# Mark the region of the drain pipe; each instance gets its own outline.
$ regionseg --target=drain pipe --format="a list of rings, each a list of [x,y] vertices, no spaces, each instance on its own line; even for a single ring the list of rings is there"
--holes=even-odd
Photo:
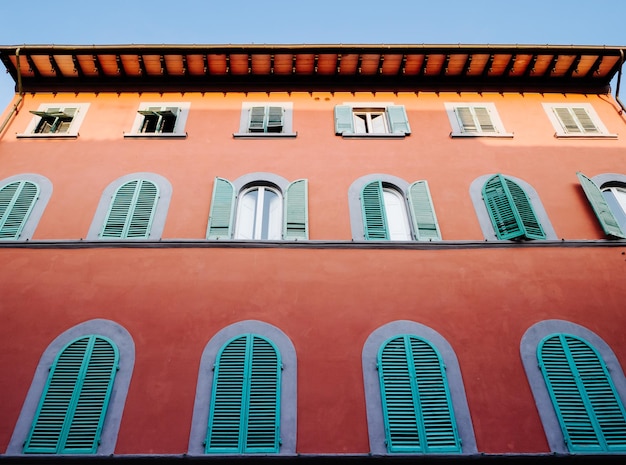
[[[619,98],[619,94],[621,83],[622,70],[624,63],[624,50],[620,49],[621,58],[620,61],[620,65],[618,73],[616,88],[615,95],[615,99],[620,106],[622,110],[618,113],[622,114],[625,110],[626,112],[626,108],[624,104]]]
[[[22,103],[24,94],[22,88],[22,83],[20,67],[20,57],[19,55],[20,51],[20,47],[17,47],[15,54],[16,58],[17,80],[17,87],[18,99],[4,121],[0,127],[0,137],[8,124],[13,115],[18,113],[20,104]]]

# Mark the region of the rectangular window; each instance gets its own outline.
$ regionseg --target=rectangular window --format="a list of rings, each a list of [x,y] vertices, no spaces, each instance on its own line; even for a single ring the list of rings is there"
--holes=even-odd
[[[139,107],[131,131],[124,134],[124,137],[186,137],[185,127],[186,121],[189,111],[190,103],[186,102],[154,102],[150,103],[142,103]]]
[[[268,137],[295,137],[298,135],[293,132],[293,104],[290,102],[268,102],[264,103],[254,102],[244,102],[242,105],[239,128],[239,131],[233,134],[234,138],[257,137],[263,138]]]
[[[559,103],[544,103],[543,106],[556,132],[554,136],[559,138],[574,137],[580,137],[587,138],[591,137],[612,138],[617,138],[617,134],[610,134],[596,113],[592,105],[587,103],[575,103],[571,104]]]
[[[336,106],[334,111],[335,127],[335,133],[344,137],[356,136],[359,137],[403,137],[410,134],[410,129],[407,114],[404,106],[378,102],[379,103],[361,103],[357,104],[349,103]]]
[[[34,115],[25,132],[16,136],[18,137],[57,137],[72,138],[78,136],[78,129],[83,119],[89,104],[78,104],[41,104],[37,110],[31,110],[30,113]]]
[[[447,103],[444,104],[452,127],[451,137],[513,137],[513,134],[506,131],[493,103]]]

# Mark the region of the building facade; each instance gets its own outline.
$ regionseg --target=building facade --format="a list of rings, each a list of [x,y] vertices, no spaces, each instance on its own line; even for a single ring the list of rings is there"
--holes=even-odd
[[[321,462],[410,461],[585,461],[593,457],[618,463],[626,453],[626,335],[626,151],[624,107],[608,88],[613,77],[621,78],[624,47],[532,46],[152,46],[0,47],[0,58],[16,81],[16,98],[3,113],[0,134],[0,438],[0,462],[119,460],[275,460]]]

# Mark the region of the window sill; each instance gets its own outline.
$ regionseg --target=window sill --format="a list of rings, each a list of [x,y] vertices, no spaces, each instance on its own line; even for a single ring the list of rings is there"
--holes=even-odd
[[[456,138],[461,138],[465,137],[474,138],[478,137],[481,138],[507,138],[511,139],[514,137],[514,133],[465,133],[451,132],[449,137]]]
[[[602,139],[611,139],[613,140],[618,139],[618,134],[592,134],[594,135],[586,134],[570,134],[554,133],[554,137],[558,139],[597,139],[595,140]]]
[[[277,138],[296,138],[297,132],[290,133],[285,132],[279,133],[243,133],[239,132],[237,133],[233,133],[233,138],[250,139],[256,139]]]
[[[148,139],[152,138],[161,139],[170,139],[168,138],[182,139],[187,138],[187,132],[181,133],[124,133],[122,137],[131,139],[136,138],[143,138]]]
[[[342,133],[341,136],[346,139],[402,139],[411,134],[399,133],[372,134],[347,133]]]
[[[20,139],[35,139],[39,138],[50,139],[74,139],[78,138],[78,133],[74,133],[54,134],[55,133],[47,134],[26,134],[22,133],[20,134],[16,134],[16,137]]]

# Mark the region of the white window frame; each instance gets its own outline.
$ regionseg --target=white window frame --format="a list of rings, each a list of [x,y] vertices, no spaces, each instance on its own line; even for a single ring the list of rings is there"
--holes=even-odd
[[[367,107],[368,108],[358,107],[353,107],[352,112],[353,122],[355,130],[355,134],[362,135],[372,135],[389,134],[391,133],[387,117],[386,107],[375,108]],[[382,125],[385,127],[383,132],[376,131],[373,121],[372,114],[382,118]],[[360,133],[358,123],[361,121],[364,122],[365,131]],[[366,118],[362,118],[363,115]]]
[[[388,138],[392,139],[397,138],[402,139],[411,134],[408,119],[408,114],[406,120],[408,131],[404,132],[393,132],[389,114],[389,107],[405,107],[406,112],[405,105],[387,101],[373,102],[343,102],[338,106],[346,106],[351,107],[352,113],[352,119],[353,127],[355,132],[344,132],[339,135],[344,138],[353,138],[357,139],[364,138]],[[356,132],[358,114],[364,114],[381,113],[384,120],[385,128],[385,132]]]
[[[602,122],[592,105],[588,103],[542,103],[543,108],[556,131],[554,135],[557,138],[617,138],[618,134],[613,134],[609,132]],[[599,132],[593,132],[585,133],[577,117],[573,116],[581,132],[569,133],[565,127],[561,119],[556,115],[556,108],[565,108],[570,110],[574,108],[583,108]]]
[[[184,138],[188,136],[185,131],[185,127],[188,116],[191,102],[142,102],[139,106],[130,132],[124,133],[124,138]],[[141,131],[145,120],[145,116],[138,112],[147,110],[151,108],[158,108],[162,110],[169,108],[177,108],[178,110],[173,132],[169,133],[155,132],[146,133]]]
[[[241,192],[238,197],[237,204],[237,213],[235,223],[234,239],[257,240],[282,240],[283,207],[283,196],[280,190],[274,187],[263,185],[253,185]],[[242,209],[244,205],[243,199],[248,194],[257,189],[257,198],[255,204],[255,213],[252,238],[244,238],[240,237],[242,224]],[[267,218],[263,215],[263,209],[266,191],[270,191],[278,197],[277,204],[279,211],[269,215]],[[262,227],[264,220],[268,222],[268,238],[261,238]]]
[[[393,186],[383,183],[382,191],[383,193],[383,207],[387,220],[387,230],[390,241],[413,241],[413,234],[411,229],[407,203],[406,203],[404,194],[399,191]],[[397,202],[397,209],[392,209],[388,201],[388,196],[393,196],[393,201]]]
[[[490,137],[511,138],[515,136],[512,132],[507,132],[497,111],[495,104],[491,102],[445,102],[444,105],[452,128],[451,137]],[[486,132],[482,131],[476,117],[475,110],[478,107],[486,108],[492,124],[494,128],[494,132]],[[475,122],[476,130],[470,131],[466,130],[463,126],[456,110],[461,107],[469,107]]]
[[[293,102],[277,102],[268,101],[264,102],[242,102],[239,126],[238,132],[233,133],[233,138],[293,138],[297,136],[297,132],[293,132]],[[281,107],[283,110],[283,127],[281,132],[249,132],[250,113],[253,107],[263,107],[267,108],[271,106],[274,107]]]
[[[51,109],[58,109],[61,111],[71,108],[75,108],[75,112],[68,129],[66,132],[44,133],[37,133],[35,132],[43,117],[34,114],[24,133],[17,134],[17,138],[77,138],[79,134],[78,131],[89,107],[90,103],[56,103],[46,104],[40,104],[36,112],[45,112]]]

